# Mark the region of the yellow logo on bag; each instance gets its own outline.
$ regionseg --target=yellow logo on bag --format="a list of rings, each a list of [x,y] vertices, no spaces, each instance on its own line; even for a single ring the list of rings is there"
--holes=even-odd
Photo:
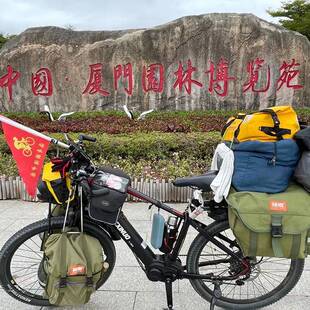
[[[18,150],[22,150],[23,155],[26,157],[28,157],[32,156],[32,148],[31,146],[35,144],[35,140],[34,139],[30,137],[22,138],[19,140],[18,141],[17,137],[13,137],[14,145],[14,147]]]

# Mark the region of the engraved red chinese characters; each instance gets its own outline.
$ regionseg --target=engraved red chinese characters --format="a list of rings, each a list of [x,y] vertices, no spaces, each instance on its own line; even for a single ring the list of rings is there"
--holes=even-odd
[[[109,96],[110,94],[108,91],[102,88],[102,83],[103,79],[102,74],[102,64],[100,63],[96,63],[98,64],[93,64],[89,66],[90,68],[90,75],[88,83],[86,87],[83,92],[83,94],[94,94],[98,93],[104,96]]]
[[[34,74],[32,74],[32,91],[35,96],[40,96],[38,95],[45,96],[51,96],[53,92],[53,88],[51,72],[48,68],[41,68]]]
[[[258,84],[260,75],[259,72],[260,72],[262,67],[263,67],[264,59],[257,58],[254,60],[249,62],[247,66],[247,72],[249,73],[249,77],[247,82],[243,85],[243,92],[250,90],[253,92],[267,92],[270,86],[270,67],[268,64],[267,69],[267,80],[265,86],[259,89],[256,88],[257,84]]]
[[[292,59],[291,63],[288,63],[284,60],[279,70],[280,72],[280,76],[277,82],[277,90],[281,89],[284,85],[288,88],[298,89],[303,88],[303,86],[298,84],[292,84],[294,79],[299,75],[300,71],[294,67],[296,67],[300,66],[300,64],[295,62],[295,59]]]
[[[162,93],[164,86],[164,68],[162,64],[152,64],[147,67],[143,65],[142,82],[143,91],[146,92],[153,91],[158,93]]]
[[[217,94],[218,95],[224,97],[228,94],[228,83],[230,80],[234,80],[237,78],[233,77],[229,77],[229,74],[228,69],[229,69],[227,60],[223,58],[222,57],[216,67],[212,61],[210,61],[210,68],[204,73],[209,74],[209,87],[208,89],[211,94],[213,93],[213,89]]]
[[[43,163],[48,147],[50,141],[49,141],[30,133],[3,122],[2,121],[2,126],[5,136],[7,142],[11,150],[13,156],[17,164],[18,169],[19,173],[23,180],[26,186],[27,191],[32,198],[36,195],[36,191],[37,185],[40,175],[42,169]]]
[[[182,91],[183,87],[183,85],[185,89],[188,94],[191,94],[192,90],[192,84],[194,84],[199,87],[202,87],[202,83],[196,80],[192,79],[193,72],[194,73],[197,69],[191,65],[191,60],[187,60],[187,69],[185,70],[181,62],[179,62],[178,70],[174,73],[177,77],[177,78],[173,86],[174,88],[178,87],[179,91]]]
[[[118,65],[114,67],[114,90],[117,91],[118,89],[118,85],[120,81],[120,78],[123,77],[122,82],[123,85],[126,93],[130,96],[132,95],[133,87],[133,74],[132,67],[131,63],[128,63],[124,65]],[[125,86],[126,84],[127,81],[127,86]]]
[[[18,71],[14,71],[12,67],[9,64],[7,67],[7,73],[1,77],[0,78],[0,87],[6,87],[7,89],[10,101],[12,101],[13,100],[12,95],[12,88],[13,86],[17,81],[20,77],[20,73]]]

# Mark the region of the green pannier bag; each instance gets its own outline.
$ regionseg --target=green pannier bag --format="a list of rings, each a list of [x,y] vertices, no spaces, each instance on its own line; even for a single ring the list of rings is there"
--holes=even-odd
[[[228,206],[228,210],[229,224],[243,252],[244,256],[258,256],[273,257],[296,258],[305,258],[310,251],[310,194],[301,187],[296,184],[291,184],[286,191],[282,193],[272,194],[253,192],[238,192],[232,191],[227,198]]]
[[[98,240],[84,233],[69,233],[65,232],[50,235],[44,243],[44,252],[45,256],[44,263],[44,270],[47,275],[47,279],[45,288],[45,292],[51,304],[60,306],[75,305],[81,305],[88,302],[92,293],[95,291],[97,283],[107,268],[107,263],[104,262],[102,246]]]

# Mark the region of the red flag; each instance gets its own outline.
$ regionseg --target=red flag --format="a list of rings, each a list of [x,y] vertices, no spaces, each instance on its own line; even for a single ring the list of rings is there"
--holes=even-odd
[[[26,186],[26,189],[30,196],[34,197],[36,194],[36,189],[46,154],[51,138],[41,134],[33,130],[1,116],[2,126],[6,140],[10,148],[17,165],[20,174]]]

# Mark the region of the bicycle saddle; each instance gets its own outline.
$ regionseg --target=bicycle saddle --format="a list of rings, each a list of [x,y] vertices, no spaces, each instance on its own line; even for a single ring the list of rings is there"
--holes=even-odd
[[[210,185],[215,178],[218,172],[219,171],[210,171],[206,173],[207,174],[197,176],[182,178],[178,178],[173,182],[174,186],[179,187],[184,187],[188,186],[195,187],[204,191],[211,191]]]

